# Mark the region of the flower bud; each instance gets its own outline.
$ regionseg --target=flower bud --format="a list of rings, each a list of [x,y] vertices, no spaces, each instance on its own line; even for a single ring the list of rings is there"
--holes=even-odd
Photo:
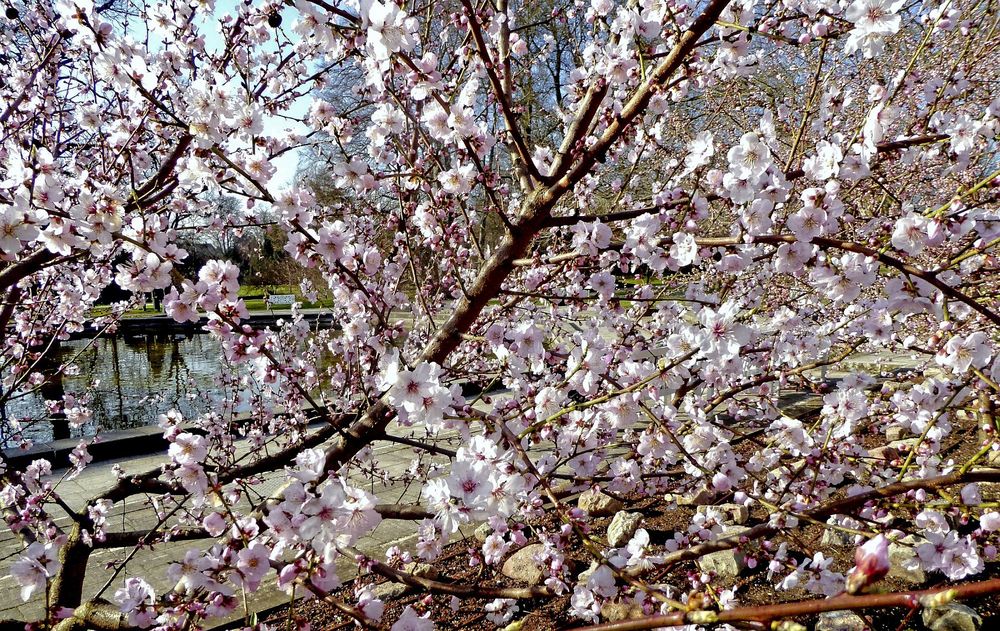
[[[935,608],[942,607],[952,602],[957,593],[953,588],[946,590],[923,596],[920,599],[920,605],[925,608]]]
[[[856,549],[855,560],[856,565],[847,576],[846,585],[846,591],[850,594],[855,594],[886,576],[889,572],[890,566],[888,555],[888,540],[880,534]]]

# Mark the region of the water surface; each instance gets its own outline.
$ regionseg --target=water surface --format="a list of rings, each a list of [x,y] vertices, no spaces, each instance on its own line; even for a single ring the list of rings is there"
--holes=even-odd
[[[219,341],[206,334],[187,335],[152,335],[128,338],[113,337],[62,342],[51,354],[41,372],[50,374],[63,364],[72,362],[77,369],[54,379],[37,390],[6,403],[3,410],[5,419],[19,419],[24,425],[23,434],[38,442],[47,442],[53,439],[91,435],[99,431],[112,431],[157,423],[159,415],[176,408],[188,417],[203,411],[223,396],[223,387],[216,378],[224,373]],[[79,395],[90,393],[92,420],[79,428],[69,428],[65,421],[49,416],[43,402],[61,398],[64,392]],[[11,437],[11,426],[5,422],[0,435],[6,443]]]

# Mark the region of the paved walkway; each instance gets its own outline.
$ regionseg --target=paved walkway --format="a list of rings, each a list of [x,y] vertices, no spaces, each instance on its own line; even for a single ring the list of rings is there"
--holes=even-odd
[[[212,540],[157,544],[153,549],[143,549],[135,554],[112,581],[113,570],[106,567],[111,562],[121,563],[132,552],[132,548],[100,549],[92,554],[84,586],[84,598],[91,598],[103,590],[103,597],[110,599],[128,576],[140,576],[149,581],[159,595],[174,587],[167,577],[167,567],[184,556],[188,549],[208,547]],[[154,468],[167,461],[164,453],[152,456],[122,459],[93,464],[77,478],[58,482],[58,493],[72,510],[79,510],[96,494],[115,485],[110,466],[117,463],[126,473],[135,474]],[[44,612],[44,594],[37,594],[27,604],[20,599],[20,590],[8,571],[23,547],[9,529],[2,529],[0,536],[0,619],[14,618],[29,621],[40,619]],[[384,520],[373,533],[357,546],[362,551],[381,558],[388,547],[395,545],[412,549],[415,529],[412,521]],[[130,531],[153,527],[157,522],[155,511],[144,496],[134,496],[124,503],[117,503],[109,521],[108,531]],[[416,456],[411,447],[381,441],[375,445],[375,459],[390,477],[397,476],[410,468]],[[409,503],[418,500],[419,486],[396,482],[373,486],[368,478],[358,477],[354,482],[377,495],[381,503]],[[258,611],[287,600],[287,595],[273,587],[273,572],[270,579],[253,597],[251,611]],[[278,489],[289,480],[282,470],[267,475],[263,484],[254,487],[257,492],[266,495]],[[345,560],[342,569],[344,580],[354,576],[355,565]],[[66,528],[71,522],[67,514],[52,514],[57,524]],[[444,458],[424,454],[423,461],[445,462]],[[451,448],[456,448],[457,440],[441,437],[437,442],[452,442]],[[57,471],[47,479],[58,481],[65,472]]]

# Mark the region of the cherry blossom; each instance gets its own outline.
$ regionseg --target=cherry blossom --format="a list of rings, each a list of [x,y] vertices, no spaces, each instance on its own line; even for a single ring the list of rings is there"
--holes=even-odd
[[[857,593],[865,587],[874,583],[884,577],[890,571],[890,562],[888,556],[889,541],[883,535],[879,535],[857,548],[855,556],[855,566],[847,576],[847,593]]]
[[[140,578],[131,577],[125,580],[124,585],[115,592],[114,598],[119,605],[123,613],[127,614],[129,624],[144,628],[152,626],[155,620],[155,614],[151,606],[155,601],[155,594],[151,586]]]
[[[490,587],[489,598],[452,601],[453,610],[505,626],[564,595],[566,615],[589,624],[612,604],[635,604],[647,615],[706,615],[705,602],[738,613],[746,592],[693,564],[704,554],[736,546],[774,588],[864,598],[887,570],[887,541],[915,549],[908,566],[955,580],[954,589],[996,590],[979,574],[996,552],[994,407],[1000,382],[995,147],[1000,108],[993,86],[990,6],[967,1],[907,6],[896,0],[748,2],[447,3],[419,8],[392,1],[265,3],[96,3],[82,0],[10,5],[18,14],[0,34],[12,71],[0,84],[0,311],[5,450],[46,443],[54,419],[69,426],[75,446],[66,457],[11,458],[3,463],[0,496],[12,541],[10,573],[33,608],[49,592],[45,618],[19,622],[53,629],[67,613],[167,629],[210,626],[275,590],[328,603],[344,620],[401,629],[433,628],[440,603]],[[219,351],[208,394],[185,400],[183,417],[163,396],[151,398],[168,448],[147,473],[105,464],[95,446],[110,429],[101,411],[101,385],[47,396],[58,376],[81,376],[85,361],[64,352],[68,340],[114,334],[152,292],[169,318],[199,331]],[[676,515],[669,533],[640,528],[619,546],[607,545],[606,521],[580,507],[577,496],[588,489]],[[432,563],[444,555],[483,570],[481,577],[426,583],[403,613],[376,596],[371,577],[399,582],[415,559]],[[104,594],[88,587],[95,564],[161,548],[173,555],[165,574],[132,562]],[[483,585],[516,550],[532,543],[543,575],[537,587]],[[816,522],[866,538],[850,571],[801,530]],[[296,304],[263,318],[249,296],[270,275],[293,287]],[[95,468],[109,467],[113,485],[68,511],[65,490]],[[385,520],[415,536],[413,553],[375,551]],[[135,531],[115,520],[125,507],[145,511]],[[751,529],[738,538],[725,534],[743,511]],[[48,400],[34,412],[17,408],[33,398]],[[483,527],[481,544],[458,534]]]
[[[845,49],[850,54],[859,49],[863,51],[866,58],[874,57],[883,51],[883,37],[894,34],[900,30],[901,18],[897,14],[904,4],[901,0],[856,0],[844,11],[844,17],[853,23],[854,27],[849,34]]]
[[[11,575],[21,588],[20,594],[23,601],[28,601],[36,591],[45,589],[46,584],[49,579],[55,576],[61,565],[58,559],[58,547],[51,543],[44,543],[36,542],[29,545],[25,551],[11,567]]]
[[[407,606],[404,610],[402,614],[392,626],[390,631],[432,631],[435,627],[434,623],[425,616],[420,616],[415,612],[411,606]]]
[[[361,3],[362,12],[367,14],[368,28],[368,43],[376,60],[387,60],[393,52],[412,50],[416,43],[415,36],[412,31],[414,23],[401,11],[400,7],[393,2],[382,2],[375,0]]]

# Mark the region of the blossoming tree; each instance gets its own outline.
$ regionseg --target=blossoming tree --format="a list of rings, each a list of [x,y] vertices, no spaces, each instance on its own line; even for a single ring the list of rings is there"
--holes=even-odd
[[[165,311],[177,321],[199,321],[221,342],[233,397],[190,419],[166,410],[161,423],[170,446],[167,465],[139,475],[121,475],[82,507],[67,506],[60,486],[89,465],[91,437],[82,437],[70,470],[53,478],[48,460],[3,469],[3,515],[21,544],[11,569],[25,600],[45,595],[45,619],[25,621],[56,629],[198,628],[247,606],[263,584],[327,602],[360,624],[432,629],[427,602],[484,596],[490,622],[502,625],[541,602],[557,601],[581,625],[596,623],[611,603],[629,603],[639,612],[628,628],[772,621],[831,609],[934,605],[953,597],[1000,592],[1000,581],[977,578],[996,554],[1000,515],[988,498],[999,477],[994,404],[1000,391],[997,160],[1000,12],[994,1],[798,0],[476,1],[292,0],[216,7],[213,0],[134,3],[115,9],[86,0],[10,1],[0,34],[6,70],[0,81],[0,286],[4,401],[39,386],[46,345],[70,334],[113,329],[130,304],[94,319],[91,311],[105,287],[165,292]],[[334,298],[332,329],[313,330],[297,311],[272,329],[251,325],[234,264],[215,259],[190,278],[179,273],[181,230],[232,230],[266,211],[276,217],[294,261],[317,272]],[[469,561],[486,567],[479,583],[427,578],[404,568],[405,553],[361,555],[356,546],[388,519],[413,521],[416,557],[432,563],[467,528],[485,524],[485,542],[467,543]],[[706,556],[739,546],[777,590],[805,589],[787,604],[752,607],[715,573],[702,569],[671,585],[663,577]],[[170,589],[132,565],[106,590],[90,594],[83,584],[95,550],[137,551],[168,541],[189,541],[169,573]],[[576,495],[582,492],[683,514],[685,523],[668,533],[640,528],[614,544]],[[323,206],[305,186],[275,186],[276,159],[303,146],[321,155],[340,202]],[[419,496],[403,505],[375,490],[381,443],[401,443],[428,457],[406,474]],[[887,572],[892,544],[910,550],[906,566],[952,582],[954,592],[868,593]],[[337,590],[352,568],[409,585],[431,596],[390,619],[372,589]],[[500,587],[488,580],[512,551],[531,542],[543,577],[536,585]],[[841,568],[803,529],[814,526],[854,538],[856,566]],[[155,525],[125,531],[108,516],[135,499],[156,507]],[[780,398],[790,391],[822,394],[819,415],[795,419]],[[887,374],[848,363],[858,354],[909,359],[911,370]],[[86,393],[71,393],[50,404],[77,427],[88,419]],[[750,527],[735,534],[723,502],[747,509]],[[240,215],[216,215],[219,194],[246,202]],[[274,471],[288,480],[277,492],[259,490]],[[910,439],[902,450],[881,448],[888,434]],[[573,568],[580,553],[593,565]]]

